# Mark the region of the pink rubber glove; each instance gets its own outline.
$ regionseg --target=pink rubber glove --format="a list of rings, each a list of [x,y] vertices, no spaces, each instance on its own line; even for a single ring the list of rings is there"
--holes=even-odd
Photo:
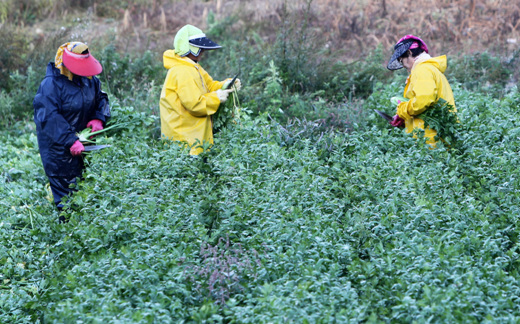
[[[390,123],[392,126],[401,128],[404,127],[405,123],[404,119],[403,119],[396,114],[393,118],[391,122]]]
[[[102,121],[97,119],[92,119],[94,120],[89,121],[86,126],[87,128],[91,126],[92,132],[95,132],[103,129],[103,123]]]
[[[72,146],[71,145],[70,151],[73,156],[77,156],[81,155],[81,154],[85,149],[83,144],[78,140],[76,140]]]

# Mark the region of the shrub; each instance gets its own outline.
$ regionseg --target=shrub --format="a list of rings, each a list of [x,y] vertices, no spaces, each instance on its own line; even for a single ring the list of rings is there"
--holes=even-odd
[[[24,74],[16,71],[10,76],[10,81],[11,91],[7,92],[2,91],[0,94],[0,114],[2,114],[2,119],[0,122],[0,129],[9,127],[18,121],[26,119],[32,119],[33,109],[32,103],[40,83],[43,78],[44,73],[42,74],[40,70],[36,71],[30,66]]]
[[[166,75],[166,71],[162,66],[162,59],[159,58],[160,53],[155,53],[148,51],[136,55],[124,54],[119,53],[112,43],[102,49],[98,55],[98,59],[103,65],[103,71],[98,77],[102,82],[104,87],[107,91],[116,95],[119,97],[124,98],[132,95],[134,91],[151,82],[162,84]]]
[[[210,19],[208,33],[223,45],[223,49],[208,53],[201,64],[217,79],[224,79],[239,71],[245,89],[240,92],[241,103],[256,115],[268,113],[270,117],[283,124],[294,118],[311,120],[332,121],[338,114],[337,108],[347,101],[346,108],[356,98],[369,96],[373,90],[375,81],[391,80],[392,75],[383,65],[385,59],[381,45],[365,59],[348,64],[340,62],[331,62],[328,58],[332,53],[313,30],[300,19],[300,15],[309,16],[313,14],[309,6],[300,11],[291,14],[283,8],[281,13],[284,18],[283,32],[272,44],[261,38],[253,31],[247,29],[235,31],[232,39],[224,31],[232,29],[236,19],[217,21]],[[347,109],[340,109],[343,118],[354,120],[356,116],[346,117]]]
[[[377,82],[389,83],[394,77],[393,73],[386,68],[385,63],[388,58],[382,46],[378,45],[373,51],[367,51],[365,58],[349,63],[338,62],[333,65],[332,70],[325,70],[321,77],[323,87],[326,97],[341,101],[346,99],[351,100],[356,97],[361,98],[366,98],[373,93]]]
[[[446,72],[446,75],[449,80],[453,79],[459,82],[468,89],[474,91],[482,91],[500,95],[504,94],[504,90],[506,86],[511,80],[510,78],[512,74],[511,68],[515,68],[506,59],[495,56],[487,52],[483,52],[472,55],[466,55],[452,59],[449,63],[449,67]]]
[[[199,299],[202,301],[206,299],[212,300],[223,306],[233,295],[243,293],[247,287],[243,286],[249,281],[254,281],[257,277],[257,268],[261,266],[260,256],[255,249],[248,250],[244,250],[240,244],[233,245],[228,238],[219,238],[218,243],[214,246],[206,242],[201,245],[199,256],[200,260],[194,264],[186,264],[184,275],[192,286],[192,292],[200,295]]]
[[[28,37],[19,29],[12,27],[0,25],[0,90],[9,92],[12,87],[10,77],[11,73],[20,69],[24,65],[28,48]]]
[[[4,27],[0,27],[0,56],[2,56],[0,83],[0,111],[3,117],[0,123],[0,128],[11,125],[16,121],[32,116],[32,102],[41,81],[45,75],[48,62],[53,61],[57,48],[57,44],[63,44],[67,29],[60,30],[49,34],[45,39],[39,39],[35,38],[31,40],[31,36],[26,34],[23,29]]]

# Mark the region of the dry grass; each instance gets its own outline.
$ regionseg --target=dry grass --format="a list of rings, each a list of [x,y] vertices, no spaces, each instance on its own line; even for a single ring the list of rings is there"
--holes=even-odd
[[[212,11],[218,20],[230,15],[237,15],[239,19],[232,29],[255,29],[264,39],[273,40],[289,20],[298,22],[308,16],[307,22],[313,31],[333,49],[339,49],[343,58],[359,58],[380,44],[390,51],[397,40],[405,34],[414,34],[424,38],[435,56],[442,53],[455,54],[462,51],[466,53],[487,50],[504,53],[509,53],[518,48],[520,43],[520,1],[501,0],[338,0],[186,0],[121,1],[115,0],[106,2],[96,1],[90,11],[95,13],[91,20],[90,33],[86,30],[81,36],[86,40],[99,38],[111,31],[119,46],[128,50],[156,49],[161,50],[171,46],[175,32],[186,23],[197,25],[203,29],[207,28],[207,16]],[[58,5],[41,9],[50,17],[64,16],[62,0],[49,1]],[[110,3],[125,3],[125,6],[108,7]],[[105,18],[108,13],[116,18],[111,22]],[[66,7],[65,13],[75,12]]]
[[[309,22],[313,29],[329,42],[330,46],[343,49],[347,56],[358,56],[380,44],[390,49],[400,37],[406,34],[414,34],[423,38],[435,52],[481,51],[485,49],[501,51],[511,51],[517,48],[520,41],[519,29],[520,25],[520,1],[492,0],[362,0],[349,1],[339,0],[275,0],[263,1],[241,0],[214,0],[212,1],[155,1],[155,5],[145,8],[136,6],[126,11],[122,20],[123,31],[137,34],[148,28],[148,35],[158,33],[163,37],[169,38],[170,43],[176,30],[188,22],[205,28],[208,11],[216,13],[217,18],[236,13],[240,18],[234,28],[247,28],[251,26],[266,26],[260,33],[264,38],[274,38],[284,22],[284,4],[291,19],[302,19],[310,2]]]

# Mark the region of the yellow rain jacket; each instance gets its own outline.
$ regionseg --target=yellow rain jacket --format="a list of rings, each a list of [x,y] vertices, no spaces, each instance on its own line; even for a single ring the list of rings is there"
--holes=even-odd
[[[407,80],[404,92],[404,97],[410,99],[409,101],[400,103],[397,108],[397,114],[405,120],[405,126],[407,134],[413,132],[414,128],[419,128],[424,130],[424,121],[416,116],[427,110],[429,106],[435,103],[441,98],[445,100],[455,108],[455,103],[452,90],[444,74],[447,67],[447,59],[445,55],[432,58],[428,56],[423,60],[419,57],[415,63]],[[437,131],[428,127],[425,131],[426,142],[434,147],[436,142],[433,138],[437,135]]]
[[[208,73],[197,63],[186,57],[182,57],[174,53],[174,50],[166,50],[163,55],[163,63],[168,72],[162,90],[160,98],[161,137],[176,141],[187,142],[190,146],[198,142],[201,146],[205,140],[213,144],[213,136],[211,116],[218,110],[220,102],[215,91],[222,88],[225,81],[214,81]],[[198,155],[204,150],[196,144],[190,151],[190,155]]]

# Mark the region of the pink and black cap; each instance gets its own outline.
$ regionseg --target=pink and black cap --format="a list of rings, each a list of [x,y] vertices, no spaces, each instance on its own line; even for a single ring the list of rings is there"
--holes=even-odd
[[[419,47],[427,53],[428,53],[428,49],[424,41],[418,37],[411,35],[406,35],[400,39],[394,47],[394,52],[389,61],[387,68],[390,70],[397,70],[403,68],[403,66],[398,59],[410,49],[418,48]]]

